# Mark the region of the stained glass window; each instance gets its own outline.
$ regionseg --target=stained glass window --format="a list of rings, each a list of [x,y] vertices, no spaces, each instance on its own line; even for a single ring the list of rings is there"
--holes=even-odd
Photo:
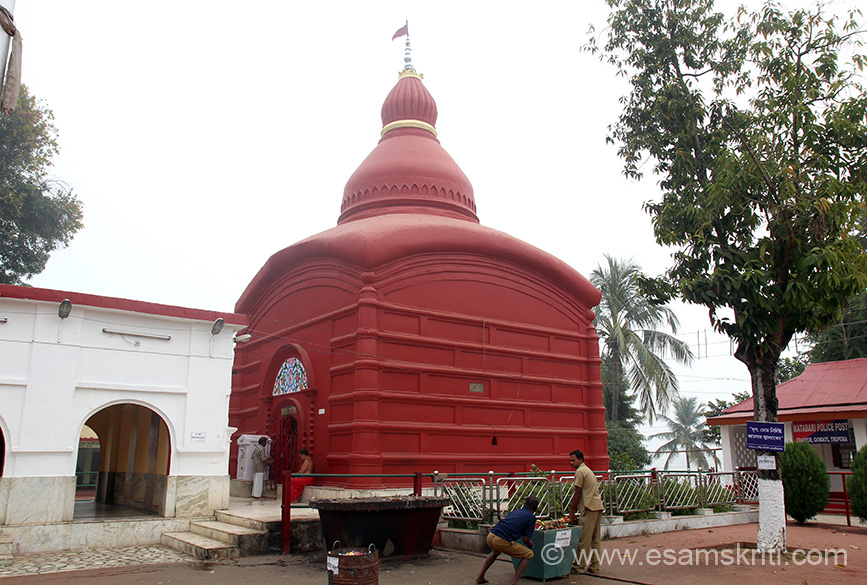
[[[285,361],[282,365],[277,375],[273,391],[273,396],[281,395],[308,389],[308,383],[306,374],[303,365],[299,359],[292,357]]]

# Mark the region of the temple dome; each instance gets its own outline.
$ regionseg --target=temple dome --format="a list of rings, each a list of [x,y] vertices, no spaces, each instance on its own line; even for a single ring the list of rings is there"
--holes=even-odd
[[[383,128],[380,142],[349,179],[345,188],[338,224],[358,219],[392,213],[417,213],[444,216],[478,222],[471,183],[463,172],[440,144],[436,136],[437,107],[434,99],[424,86],[420,75],[412,71],[404,71],[384,102],[381,113]]]

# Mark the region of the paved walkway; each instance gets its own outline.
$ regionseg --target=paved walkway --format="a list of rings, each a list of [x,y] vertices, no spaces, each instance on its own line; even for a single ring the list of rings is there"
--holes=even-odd
[[[823,517],[802,527],[789,523],[787,534],[789,549],[804,551],[772,559],[754,557],[747,545],[755,542],[757,526],[753,524],[676,532],[603,541],[603,549],[610,558],[599,576],[575,576],[555,582],[563,584],[600,585],[617,581],[647,585],[695,585],[699,583],[735,582],[739,585],[838,585],[863,582],[867,573],[867,526],[845,527],[845,518]],[[284,556],[275,554],[234,560],[204,563],[162,546],[15,556],[12,566],[0,568],[0,585],[28,585],[60,583],[86,583],[90,585],[112,585],[119,582],[133,582],[145,585],[171,582],[190,585],[201,583],[235,585],[248,579],[260,585],[276,584],[293,585],[327,581],[324,553]],[[380,584],[385,585],[472,583],[484,556],[436,550],[428,558],[384,561],[380,567]],[[503,560],[492,567],[488,574],[491,585],[504,585],[511,580],[512,564]],[[268,504],[259,506],[263,515],[273,513]],[[838,556],[823,554],[829,550],[840,551]],[[299,509],[298,515],[310,513]]]

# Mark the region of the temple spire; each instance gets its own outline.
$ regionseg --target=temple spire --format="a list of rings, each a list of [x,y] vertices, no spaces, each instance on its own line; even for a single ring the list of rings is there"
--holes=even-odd
[[[415,73],[415,70],[411,60],[411,44],[408,29],[408,20],[406,24],[397,31],[393,36],[393,40],[401,36],[406,36],[405,45],[405,53],[404,60],[405,64],[403,70],[405,72],[410,72]]]

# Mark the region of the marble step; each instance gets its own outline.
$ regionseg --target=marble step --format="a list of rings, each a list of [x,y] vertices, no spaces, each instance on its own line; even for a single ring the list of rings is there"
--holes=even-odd
[[[219,521],[200,521],[190,523],[190,532],[224,542],[238,548],[241,556],[252,556],[261,554],[268,549],[268,535],[266,531],[246,527]]]
[[[279,532],[281,523],[278,510],[277,516],[273,517],[269,514],[264,512],[260,518],[251,518],[249,512],[245,515],[231,513],[227,511],[217,510],[215,516],[217,521],[244,527],[255,530],[267,532]]]
[[[203,560],[234,558],[240,556],[240,549],[225,542],[190,532],[176,532],[172,533],[162,533],[161,538],[162,544]]]
[[[13,560],[12,553],[12,538],[0,535],[0,567],[8,566],[12,564]]]

